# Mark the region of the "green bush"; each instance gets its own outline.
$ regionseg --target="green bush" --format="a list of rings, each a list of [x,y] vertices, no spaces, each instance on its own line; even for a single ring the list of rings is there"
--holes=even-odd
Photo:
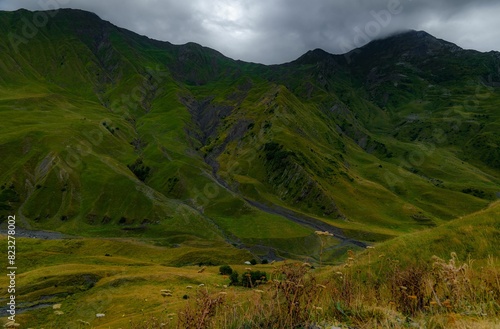
[[[230,285],[235,286],[241,286],[249,288],[253,288],[267,281],[267,273],[259,271],[247,271],[242,275],[240,280],[239,274],[235,271],[233,271],[229,278],[230,278]]]
[[[233,269],[228,265],[222,265],[224,266],[220,266],[219,271],[220,274],[223,275],[231,275],[233,273]]]
[[[144,182],[148,177],[150,173],[150,167],[146,166],[143,162],[144,161],[140,158],[136,160],[134,164],[128,165],[127,166],[134,174],[138,179]]]
[[[230,285],[236,286],[239,285],[239,274],[235,271],[234,270],[230,276]]]
[[[252,288],[258,286],[258,285],[266,282],[267,280],[267,273],[259,271],[247,271],[242,275],[241,280],[241,285],[248,288]]]

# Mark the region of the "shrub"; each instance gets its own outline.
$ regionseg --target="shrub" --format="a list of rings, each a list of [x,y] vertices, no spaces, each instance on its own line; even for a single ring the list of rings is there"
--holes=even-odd
[[[267,275],[265,272],[257,271],[247,271],[242,275],[241,280],[241,285],[248,288],[252,288],[257,286],[262,283],[265,283],[267,280]]]
[[[230,285],[236,286],[234,285],[239,285],[239,274],[235,271],[234,270],[230,276]]]
[[[294,263],[281,266],[273,272],[273,278],[271,291],[273,295],[273,301],[274,305],[270,307],[271,313],[267,315],[265,322],[264,327],[269,328],[312,328],[318,326],[312,325],[313,319],[318,313],[316,308],[320,297],[323,293],[324,286],[318,285],[314,276],[309,274],[311,268],[305,264]]]
[[[219,273],[222,275],[231,275],[233,273],[233,269],[228,265],[224,265],[219,268]]]
[[[188,303],[183,311],[179,312],[177,328],[186,329],[213,328],[213,318],[216,316],[218,308],[222,306],[225,300],[224,295],[219,294],[215,295],[210,295],[206,290],[199,290],[196,299],[193,303]]]
[[[258,262],[254,259],[253,259],[250,261],[251,265],[256,265],[257,263]]]
[[[139,158],[132,164],[127,166],[134,174],[139,180],[144,181],[147,179],[150,173],[150,167],[146,166],[143,162],[143,160]]]

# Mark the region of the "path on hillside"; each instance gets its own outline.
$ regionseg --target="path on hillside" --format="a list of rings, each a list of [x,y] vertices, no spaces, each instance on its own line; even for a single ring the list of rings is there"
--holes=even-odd
[[[207,157],[204,161],[212,167],[212,176],[218,184],[232,194],[243,199],[250,205],[264,212],[271,214],[280,216],[298,224],[312,229],[316,231],[326,231],[333,234],[334,237],[343,242],[338,246],[352,245],[363,248],[365,248],[369,245],[364,242],[346,237],[341,229],[318,219],[308,216],[304,214],[300,214],[289,209],[279,206],[275,204],[269,205],[256,201],[245,198],[244,196],[230,188],[229,184],[220,177],[217,173],[218,167],[218,163],[212,158]]]
[[[341,240],[345,244],[351,244],[362,248],[366,248],[367,244],[361,241],[351,239],[345,236],[340,228],[334,226],[320,220],[303,214],[299,214],[288,209],[275,205],[269,206],[262,203],[244,198],[244,200],[254,207],[259,209],[270,214],[278,215],[286,218],[300,225],[308,227],[317,231],[326,231],[333,234],[334,238]]]
[[[15,237],[43,239],[46,240],[52,240],[65,239],[78,238],[78,237],[65,234],[57,232],[50,231],[34,230],[28,229],[16,228],[16,232]],[[0,230],[0,235],[8,235],[5,229]]]

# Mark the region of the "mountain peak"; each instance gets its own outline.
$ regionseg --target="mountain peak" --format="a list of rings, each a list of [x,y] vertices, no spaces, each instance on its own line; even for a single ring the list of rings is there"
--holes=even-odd
[[[313,50],[310,50],[294,61],[293,62],[293,63],[300,64],[311,64],[324,61],[332,58],[333,55],[319,48],[317,48]]]
[[[399,31],[388,36],[386,39],[395,36],[404,36],[420,38],[429,37],[436,39],[436,38],[427,32],[422,30],[418,30],[408,29],[409,30],[405,30]]]
[[[399,48],[415,48],[425,46],[429,49],[433,49],[435,50],[440,49],[457,50],[462,49],[454,44],[445,40],[439,39],[425,31],[419,30],[408,30],[395,33],[385,38],[375,40],[367,44],[365,47],[369,47],[371,45],[383,44],[385,46],[395,46]]]
[[[395,33],[384,38],[374,40],[370,42],[362,47],[353,50],[346,54],[350,61],[372,61],[373,57],[384,58],[419,58],[430,57],[447,53],[453,53],[463,50],[458,46],[445,40],[439,39],[424,31],[408,30]]]

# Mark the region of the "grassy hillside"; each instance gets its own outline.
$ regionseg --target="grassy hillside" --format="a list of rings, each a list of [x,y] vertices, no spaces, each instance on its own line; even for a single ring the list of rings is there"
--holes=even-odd
[[[433,229],[429,229],[399,237],[378,245],[374,250],[370,250],[371,260],[378,259],[381,254],[390,259],[398,259],[403,266],[416,265],[430,260],[432,256],[436,256],[447,259],[453,251],[459,260],[466,261],[470,258],[482,262],[491,257],[497,263],[499,254],[497,247],[500,237],[500,224],[498,220],[500,213],[500,202],[497,201],[486,209],[451,221]],[[367,261],[366,251],[363,260]]]
[[[49,11],[50,20],[32,37],[23,37],[24,23],[33,19],[33,11],[0,12],[0,32],[9,37],[0,40],[0,130],[0,221],[15,213],[20,226],[33,229],[48,229],[85,237],[125,237],[151,239],[164,246],[206,241],[252,252],[256,258],[297,258],[318,261],[322,243],[313,231],[326,230],[337,233],[323,259],[332,259],[350,249],[442,224],[451,219],[479,211],[499,197],[499,130],[498,53],[479,53],[462,49],[419,31],[374,42],[345,56],[334,56],[317,49],[288,64],[269,66],[234,61],[211,49],[196,44],[174,45],[149,39],[100,20],[96,15],[78,10]]]
[[[142,319],[142,314],[163,312],[168,303],[169,312],[174,312],[183,301],[182,297],[185,293],[192,295],[196,290],[187,290],[186,286],[190,285],[196,287],[203,283],[209,286],[216,284],[227,284],[227,278],[216,277],[216,267],[210,267],[207,273],[197,273],[201,267],[178,267],[195,262],[218,263],[224,262],[239,263],[253,258],[249,253],[225,246],[221,243],[212,243],[205,241],[192,242],[188,245],[170,249],[160,246],[153,246],[149,240],[145,242],[129,239],[105,239],[86,238],[82,239],[56,240],[17,239],[18,268],[22,270],[17,277],[17,309],[19,314],[16,322],[36,327],[42,326],[49,328],[79,328],[81,324],[77,320],[91,321],[93,327],[116,327],[128,325],[131,320]],[[164,298],[160,292],[161,288],[175,291],[175,298]],[[61,315],[56,314],[53,308],[53,304],[62,304]],[[106,319],[96,321],[95,313],[106,313]],[[2,237],[2,245],[6,244],[6,239]]]
[[[187,312],[199,321],[196,311],[206,310],[207,304],[194,305],[196,300],[213,301],[222,296],[221,304],[205,323],[207,328],[230,328],[243,326],[271,328],[282,327],[277,321],[293,321],[287,323],[324,323],[365,328],[405,328],[409,326],[428,328],[498,328],[500,287],[498,283],[498,251],[500,203],[496,202],[487,209],[420,232],[405,235],[377,245],[360,253],[349,252],[345,262],[337,266],[323,266],[312,269],[302,263],[292,261],[250,266],[252,271],[266,271],[271,282],[253,289],[229,285],[229,276],[220,275],[218,266],[178,266],[191,263],[193,260],[227,264],[240,273],[244,273],[249,266],[242,263],[253,255],[214,243],[201,241],[173,249],[152,245],[152,241],[95,238],[55,240],[18,239],[19,267],[23,269],[18,278],[18,309],[24,310],[17,318],[19,323],[43,328],[81,328],[87,321],[92,328],[152,328],[162,322],[169,328],[181,327]],[[293,296],[294,286],[287,286],[283,273],[287,273],[289,280],[298,280],[297,292],[301,302],[294,316],[286,317],[287,297]],[[434,283],[435,295],[427,287]],[[449,281],[444,275],[452,275],[455,281]],[[161,290],[168,290],[170,295],[162,296]],[[97,313],[105,314],[104,318],[96,318]],[[413,293],[418,297],[417,303],[411,297]],[[7,278],[2,278],[0,284],[6,284]]]

